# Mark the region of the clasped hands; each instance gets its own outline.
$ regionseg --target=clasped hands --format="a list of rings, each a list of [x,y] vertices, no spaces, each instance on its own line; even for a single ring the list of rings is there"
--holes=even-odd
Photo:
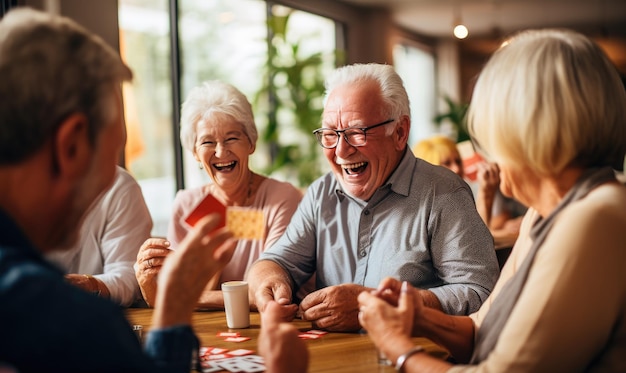
[[[279,313],[282,321],[291,321],[298,313],[302,319],[311,322],[313,327],[333,331],[357,331],[364,327],[369,331],[375,327],[372,320],[394,321],[403,325],[403,330],[410,336],[413,323],[414,313],[423,307],[423,302],[419,290],[392,278],[387,278],[380,282],[378,289],[372,290],[356,284],[343,284],[324,288],[311,293],[304,298],[299,306],[291,302],[291,288],[285,284],[278,285],[275,283],[271,286],[259,288],[262,293],[256,296],[258,309],[262,312],[270,301],[276,301],[280,306],[274,312]],[[407,303],[404,307],[400,301],[405,298]]]

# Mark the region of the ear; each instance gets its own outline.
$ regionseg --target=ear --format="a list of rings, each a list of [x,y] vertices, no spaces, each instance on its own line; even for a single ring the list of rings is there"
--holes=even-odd
[[[250,145],[249,155],[250,153],[250,155],[254,153],[256,149],[256,144],[252,143],[250,139],[249,141]]]
[[[404,115],[404,116],[400,117],[394,131],[394,138],[396,150],[400,151],[404,150],[407,145],[410,129],[410,120],[408,116]]]
[[[88,120],[83,114],[75,113],[65,118],[57,130],[54,142],[53,156],[56,162],[57,174],[62,177],[77,178],[81,177],[88,171],[93,153],[93,146],[89,143],[88,128]]]

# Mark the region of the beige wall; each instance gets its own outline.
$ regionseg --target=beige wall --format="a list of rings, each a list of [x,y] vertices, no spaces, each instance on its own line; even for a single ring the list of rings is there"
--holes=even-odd
[[[386,10],[366,8],[352,6],[332,0],[277,0],[278,3],[298,9],[314,13],[337,20],[343,24],[345,33],[343,40],[338,42],[338,46],[341,50],[341,44],[349,45],[350,49],[346,51],[346,60],[347,64],[372,62],[385,63],[392,63],[392,47],[391,42],[394,29],[390,14]]]
[[[21,0],[18,4],[32,7],[37,9],[49,11],[70,17],[86,28],[97,34],[117,50],[119,50],[118,4],[118,0]]]

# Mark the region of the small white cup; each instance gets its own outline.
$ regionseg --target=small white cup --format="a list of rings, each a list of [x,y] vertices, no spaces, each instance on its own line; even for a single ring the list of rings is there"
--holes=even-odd
[[[250,326],[250,310],[248,294],[248,283],[244,281],[230,281],[222,284],[221,287],[223,293],[227,325],[231,329],[246,328]]]

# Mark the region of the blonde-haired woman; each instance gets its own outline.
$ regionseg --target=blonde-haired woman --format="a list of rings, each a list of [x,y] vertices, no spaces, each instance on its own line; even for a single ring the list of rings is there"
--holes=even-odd
[[[360,321],[379,349],[396,362],[400,371],[487,371],[510,372],[594,371],[611,372],[626,371],[626,272],[623,267],[626,262],[626,187],[616,180],[614,171],[623,169],[626,150],[626,93],[617,71],[598,45],[583,35],[567,30],[539,30],[520,33],[497,51],[482,71],[475,87],[469,113],[469,131],[477,147],[500,166],[501,191],[530,207],[523,221],[519,238],[494,290],[478,312],[468,317],[452,316],[424,307],[418,291],[393,279],[384,280],[375,294],[364,292],[359,295]],[[447,348],[458,362],[466,365],[454,367],[423,352],[411,342],[411,335],[425,336]]]
[[[465,177],[464,168],[461,156],[455,142],[445,135],[436,135],[429,138],[419,141],[412,149],[415,156],[435,165],[439,165],[444,166],[463,178]]]

